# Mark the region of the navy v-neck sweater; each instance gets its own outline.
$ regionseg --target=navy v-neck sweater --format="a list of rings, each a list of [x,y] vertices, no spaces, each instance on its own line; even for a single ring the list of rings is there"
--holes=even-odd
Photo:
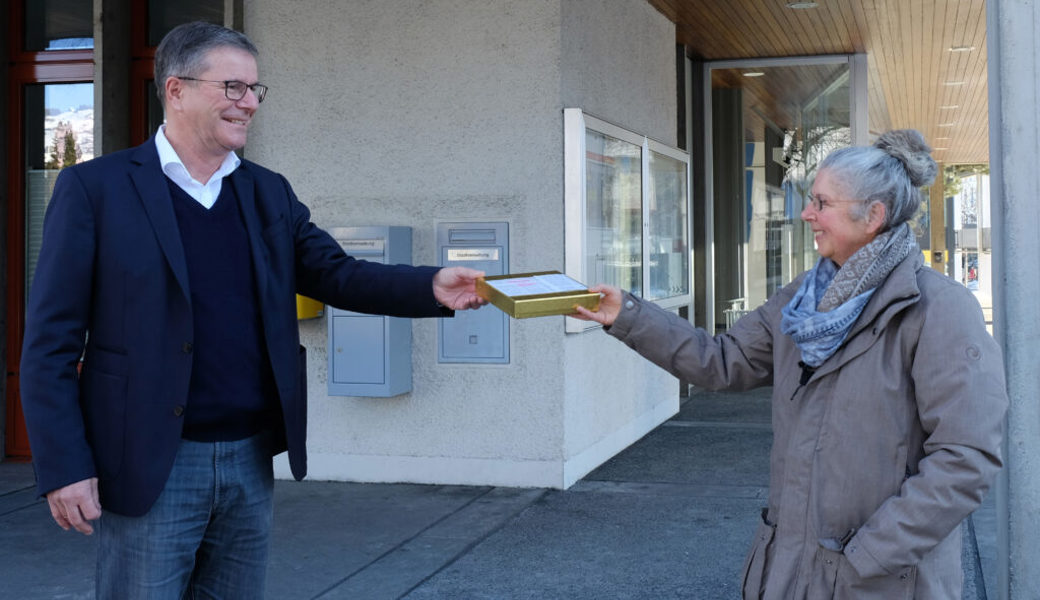
[[[167,178],[184,249],[189,279],[194,327],[192,374],[182,437],[194,441],[227,441],[245,438],[274,425],[278,414],[277,394],[265,345],[249,241],[237,197],[229,180],[225,180],[221,192],[212,208],[207,209]]]

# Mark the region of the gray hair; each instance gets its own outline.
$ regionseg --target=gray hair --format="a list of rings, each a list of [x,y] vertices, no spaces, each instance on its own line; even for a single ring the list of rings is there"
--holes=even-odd
[[[254,44],[243,34],[237,31],[203,21],[196,21],[177,26],[164,36],[156,50],[154,60],[154,79],[159,99],[165,109],[165,82],[170,77],[197,77],[205,71],[207,67],[205,60],[207,53],[215,48],[224,47],[236,48],[248,52],[255,58],[260,54]]]
[[[855,218],[861,219],[865,218],[871,205],[880,201],[886,208],[886,222],[882,230],[886,230],[910,220],[918,210],[921,200],[919,187],[932,184],[938,171],[938,166],[930,154],[932,149],[928,146],[920,132],[910,129],[889,131],[881,135],[873,145],[843,148],[829,154],[819,165],[819,171],[826,170],[833,174],[847,197],[861,201],[852,211]]]

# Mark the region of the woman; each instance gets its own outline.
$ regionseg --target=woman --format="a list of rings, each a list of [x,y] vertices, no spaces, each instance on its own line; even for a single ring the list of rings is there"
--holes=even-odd
[[[938,169],[922,136],[914,130],[884,133],[874,146],[839,149],[821,163],[802,219],[811,226],[820,258],[814,266],[725,333],[712,337],[671,313],[611,286],[593,286],[603,297],[596,313],[579,307],[582,317],[605,325],[608,332],[672,374],[708,389],[745,389],[772,384],[772,446],[769,502],[743,568],[742,597],[776,599],[828,598],[931,599],[960,598],[962,586],[960,522],[976,508],[1001,466],[1000,449],[1007,402],[1000,349],[986,331],[979,304],[965,288],[926,266],[908,223],[920,203],[918,187],[930,184]]]

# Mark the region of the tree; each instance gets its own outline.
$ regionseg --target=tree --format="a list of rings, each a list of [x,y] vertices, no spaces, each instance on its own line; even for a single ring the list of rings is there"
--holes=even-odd
[[[943,192],[946,198],[952,197],[957,195],[960,190],[962,178],[979,174],[989,174],[989,164],[956,164],[944,166],[944,185]]]
[[[69,166],[76,164],[81,154],[72,131],[68,129],[65,134],[63,158],[62,167]]]
[[[65,167],[76,164],[81,156],[81,152],[78,147],[74,133],[69,123],[62,121],[57,125],[49,152],[49,157],[45,164],[45,168],[59,170]]]

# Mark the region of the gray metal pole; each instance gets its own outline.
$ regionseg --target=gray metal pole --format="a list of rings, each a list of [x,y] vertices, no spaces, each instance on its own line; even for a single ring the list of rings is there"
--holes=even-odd
[[[998,547],[998,597],[1004,600],[1034,599],[1040,587],[1040,485],[1040,382],[1036,357],[1040,347],[1040,271],[1036,267],[1040,252],[1040,236],[1036,236],[1040,217],[1040,204],[1036,200],[1036,190],[1040,188],[1040,165],[1037,79],[1040,74],[1040,60],[1036,46],[1040,25],[1040,8],[1031,0],[990,0],[987,4],[987,30],[993,267],[994,334],[1003,347],[1010,406],[1004,454],[1006,466],[997,485]]]

